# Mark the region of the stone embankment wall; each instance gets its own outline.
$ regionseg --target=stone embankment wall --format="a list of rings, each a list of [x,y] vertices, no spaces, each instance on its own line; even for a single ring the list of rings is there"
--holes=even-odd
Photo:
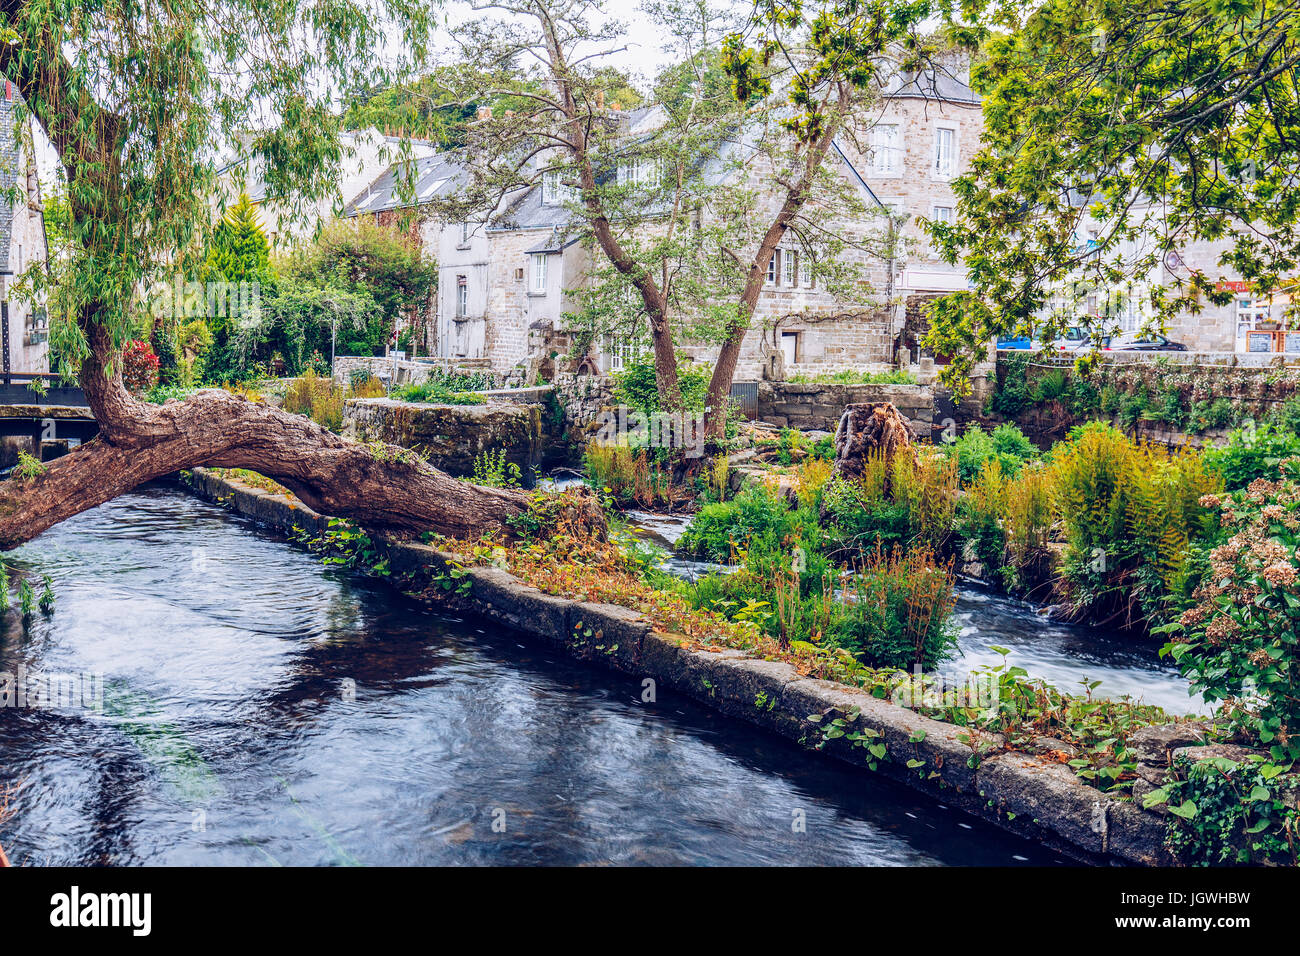
[[[1300,355],[1204,352],[1106,352],[1087,378],[1099,391],[1107,389],[1120,396],[1133,396],[1145,390],[1152,415],[1142,417],[1128,430],[1147,441],[1171,446],[1223,444],[1232,430],[1245,420],[1268,421],[1282,405],[1300,394]],[[1008,376],[1023,376],[1025,385],[1032,386],[1046,376],[1062,371],[1072,378],[1075,355],[1068,353],[1033,353],[1016,350],[999,351],[996,382],[1007,384]],[[1061,402],[1051,401],[1029,407],[1015,417],[1018,424],[1035,440],[1044,443],[1059,439],[1079,420]],[[1157,417],[1168,395],[1174,394],[1185,413],[1217,403],[1230,402],[1233,418],[1227,425],[1193,432]],[[1119,425],[1119,415],[1104,409],[1091,411],[1091,417],[1107,418]]]
[[[383,398],[348,400],[345,405],[343,435],[361,442],[384,442],[415,450],[437,467],[454,475],[467,476],[473,473],[475,459],[486,453],[505,452],[505,460],[519,466],[524,482],[530,481],[534,469],[544,463],[549,439],[544,406],[540,403],[511,403],[493,400],[481,405],[445,405],[404,402]]]
[[[846,404],[891,402],[908,421],[918,438],[929,441],[934,423],[934,392],[929,386],[909,385],[826,384],[783,382],[761,382],[758,391],[759,418],[773,426],[834,432]]]
[[[415,599],[481,615],[571,656],[631,675],[668,707],[674,692],[869,772],[879,773],[1016,834],[1038,841],[1083,862],[1155,865],[1172,863],[1164,847],[1165,819],[1126,800],[1105,794],[1083,784],[1065,764],[1032,754],[1006,751],[999,736],[971,734],[848,686],[805,677],[787,663],[753,658],[735,650],[700,648],[682,636],[658,632],[640,614],[619,606],[576,601],[545,594],[497,567],[466,567],[460,558],[423,544],[380,540],[378,546],[388,560],[393,581]],[[329,521],[299,503],[196,468],[186,481],[196,493],[286,532],[323,533]],[[826,741],[823,729],[836,717],[850,719],[852,728],[874,730],[887,749],[879,760],[844,736]],[[1167,756],[1163,740],[1150,740],[1151,770]],[[451,572],[461,575],[451,592],[441,587]]]

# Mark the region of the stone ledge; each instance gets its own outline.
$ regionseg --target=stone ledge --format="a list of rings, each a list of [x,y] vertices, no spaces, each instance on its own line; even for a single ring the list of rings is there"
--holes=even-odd
[[[431,588],[432,577],[464,559],[424,544],[380,539],[376,544],[389,561],[390,571],[422,601],[444,603],[507,625],[586,661],[599,662],[630,675],[649,677],[710,707],[862,768],[875,758],[843,737],[824,741],[826,720],[856,712],[855,725],[876,731],[886,747],[886,758],[875,761],[879,772],[1022,836],[1037,840],[1081,861],[1165,865],[1173,862],[1164,847],[1165,822],[1157,815],[1083,785],[1067,767],[1020,753],[1001,751],[1002,739],[932,719],[849,686],[802,676],[789,664],[755,658],[737,650],[697,648],[684,636],[656,632],[640,614],[619,606],[575,601],[546,594],[496,567],[465,567],[471,586],[468,594]],[[279,528],[328,528],[328,519],[297,503],[196,468],[188,484],[199,496],[226,501],[235,510]],[[991,749],[998,751],[980,761],[980,753]]]

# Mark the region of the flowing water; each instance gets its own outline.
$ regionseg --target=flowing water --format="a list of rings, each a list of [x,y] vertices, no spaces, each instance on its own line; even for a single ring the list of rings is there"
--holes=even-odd
[[[12,818],[0,827],[0,842],[18,864],[831,864],[1056,864],[1059,858],[889,782],[821,757],[661,690],[658,704],[642,704],[639,682],[571,662],[501,629],[430,612],[378,582],[332,569],[225,511],[173,489],[151,487],[82,514],[8,556],[10,563],[52,578],[58,602],[52,617],[7,615],[0,630],[0,672],[64,677],[76,692],[53,702],[0,708],[0,782],[12,785]]]
[[[938,667],[939,674],[958,683],[973,669],[1002,663],[1003,655],[993,648],[1007,649],[1006,661],[1068,692],[1083,693],[1083,682],[1100,682],[1091,693],[1113,698],[1125,696],[1161,707],[1172,714],[1207,713],[1210,709],[1199,696],[1189,696],[1188,684],[1171,662],[1158,657],[1159,642],[1141,639],[1122,631],[1050,621],[1033,605],[994,593],[976,584],[959,586],[953,621],[958,631],[958,654]],[[729,566],[693,560],[670,553],[689,523],[690,515],[661,515],[633,510],[626,514],[630,530],[648,544],[664,550],[663,568],[691,581],[713,571],[735,570]]]

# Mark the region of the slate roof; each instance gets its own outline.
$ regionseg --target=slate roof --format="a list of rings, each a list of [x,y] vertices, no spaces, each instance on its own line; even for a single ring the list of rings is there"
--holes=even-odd
[[[979,106],[983,99],[970,88],[967,78],[969,72],[963,67],[960,71],[941,66],[935,69],[918,72],[907,72],[897,75],[885,95],[891,98],[918,98]]]
[[[467,178],[463,169],[451,160],[448,154],[444,153],[421,159],[399,161],[389,166],[379,178],[345,206],[343,216],[348,217],[403,208],[427,202],[437,196],[444,196],[455,192]],[[414,198],[403,197],[401,187],[410,163],[416,164]]]
[[[534,185],[523,192],[488,229],[488,231],[549,230],[548,235],[527,251],[528,253],[559,252],[579,239],[578,230],[570,227],[583,225],[565,204],[547,204],[543,202],[543,191],[541,185]],[[703,178],[709,186],[721,186],[734,170],[736,157],[747,148],[742,137],[732,136],[723,140],[717,156],[704,159]],[[838,144],[834,143],[834,153],[854,183],[858,185],[877,208],[885,208]],[[639,140],[653,138],[652,132],[639,136]]]

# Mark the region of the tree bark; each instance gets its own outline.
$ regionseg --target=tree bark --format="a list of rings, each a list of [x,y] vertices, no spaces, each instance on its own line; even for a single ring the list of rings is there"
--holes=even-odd
[[[798,180],[788,186],[781,208],[765,233],[747,273],[746,283],[739,301],[736,318],[730,323],[711,376],[706,400],[705,435],[709,441],[719,441],[724,435],[730,391],[744,337],[750,326],[762,288],[768,263],[792,223],[808,201],[817,173],[825,159],[854,102],[853,89],[841,80],[837,85],[837,94],[830,120],[821,134],[807,146],[802,161]]]
[[[0,549],[14,548],[63,520],[127,492],[145,482],[199,465],[250,468],[283,484],[308,506],[325,515],[351,518],[369,529],[406,535],[426,530],[455,537],[473,537],[505,526],[509,518],[526,512],[530,496],[519,490],[487,488],[460,481],[420,461],[413,453],[391,446],[365,446],[337,436],[307,418],[215,390],[205,390],[185,401],[156,406],[135,402],[131,419],[101,421],[102,435],[68,455],[47,464],[44,472],[29,481],[16,478],[0,483]]]

